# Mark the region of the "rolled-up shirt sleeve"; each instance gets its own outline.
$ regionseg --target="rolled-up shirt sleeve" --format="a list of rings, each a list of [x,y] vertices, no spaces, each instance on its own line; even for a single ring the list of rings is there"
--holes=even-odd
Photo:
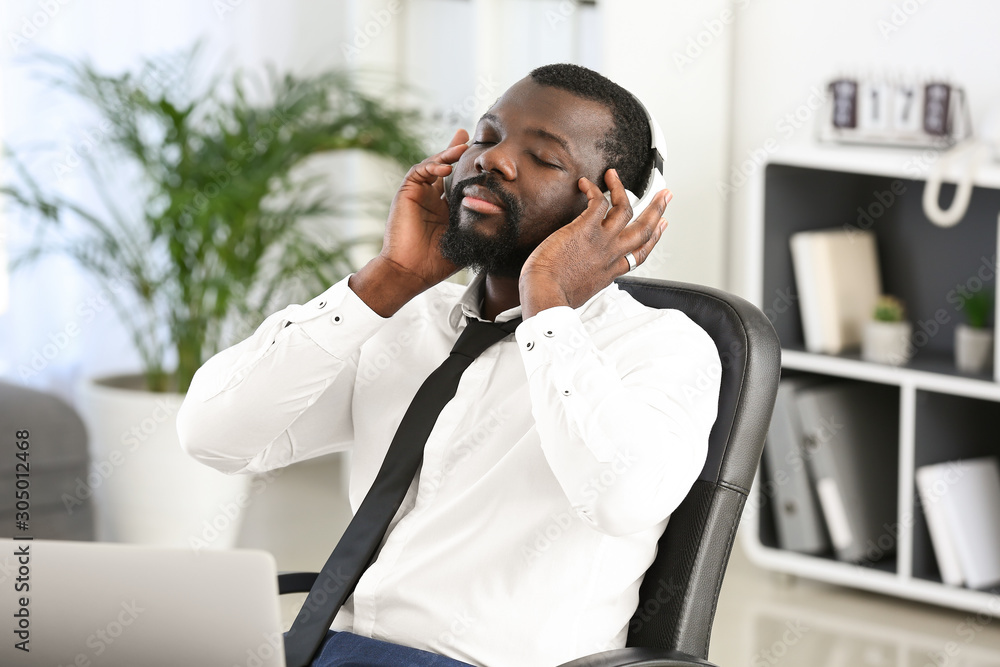
[[[708,334],[680,311],[660,310],[634,323],[634,329],[614,343],[618,348],[601,352],[576,312],[567,306],[543,310],[519,325],[516,336],[526,370],[533,413],[546,460],[576,513],[597,529],[612,535],[625,535],[648,529],[665,520],[686,496],[706,461],[708,434],[716,418],[721,365],[717,349]]]
[[[213,356],[197,371],[176,418],[182,448],[199,461],[227,473],[260,472],[352,446],[353,438],[351,402],[361,346],[388,321],[371,310],[349,287],[347,277],[305,304],[294,304],[267,317],[249,338]]]

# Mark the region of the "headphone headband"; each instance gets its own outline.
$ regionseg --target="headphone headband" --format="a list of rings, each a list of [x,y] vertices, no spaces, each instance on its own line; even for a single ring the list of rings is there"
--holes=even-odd
[[[666,187],[664,172],[665,154],[666,153],[664,136],[658,123],[636,94],[632,93],[633,97],[645,114],[649,125],[651,137],[651,148],[653,152],[653,166],[644,183],[641,198],[630,192],[629,197],[633,210],[633,220],[650,205],[655,194]]]

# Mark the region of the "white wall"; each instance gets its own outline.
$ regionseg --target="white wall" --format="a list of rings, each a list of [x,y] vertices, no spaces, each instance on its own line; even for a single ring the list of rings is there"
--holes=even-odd
[[[797,130],[785,117],[808,105],[814,88],[820,87],[840,73],[902,74],[916,76],[943,76],[964,87],[971,102],[974,127],[981,125],[988,109],[1000,107],[1000,48],[997,44],[1000,25],[1000,3],[983,0],[842,0],[834,4],[789,0],[757,0],[738,13],[735,47],[732,165],[739,164],[773,138],[779,151],[812,141],[814,115]],[[747,283],[744,273],[744,249],[749,200],[747,187],[740,187],[729,198],[729,255],[732,268],[730,288],[746,295]]]
[[[641,274],[723,287],[726,277],[724,246],[726,205],[715,195],[714,184],[725,173],[729,148],[730,69],[732,42],[736,16],[728,0],[612,0],[602,5],[603,41],[603,73],[641,97],[663,128],[667,145],[665,177],[675,197],[667,208],[668,228]]]

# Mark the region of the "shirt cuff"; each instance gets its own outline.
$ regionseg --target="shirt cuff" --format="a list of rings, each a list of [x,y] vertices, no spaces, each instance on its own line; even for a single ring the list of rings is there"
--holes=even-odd
[[[543,310],[520,324],[515,332],[527,376],[529,380],[542,366],[553,365],[561,371],[553,376],[557,391],[568,397],[574,393],[572,382],[574,373],[580,361],[592,348],[592,343],[586,330],[578,315],[570,306],[558,306]]]
[[[314,342],[326,352],[339,359],[352,354],[381,327],[389,321],[373,311],[348,285],[349,275],[327,290],[306,303],[289,310],[282,325],[284,327],[294,323]]]

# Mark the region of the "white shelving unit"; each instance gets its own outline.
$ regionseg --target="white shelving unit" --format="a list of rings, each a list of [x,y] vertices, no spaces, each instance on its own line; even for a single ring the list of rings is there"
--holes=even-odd
[[[925,522],[915,491],[914,470],[921,465],[990,454],[1000,456],[1000,363],[994,363],[996,375],[961,375],[952,363],[953,327],[962,317],[948,291],[968,275],[974,275],[980,262],[992,263],[987,286],[995,288],[1000,204],[1000,165],[991,164],[978,172],[967,217],[951,230],[934,227],[922,214],[921,197],[928,166],[938,158],[933,150],[819,146],[777,153],[751,180],[751,212],[747,264],[750,299],[769,314],[781,340],[783,374],[807,374],[889,386],[898,390],[898,402],[886,407],[899,412],[898,442],[885,443],[898,453],[897,479],[885,481],[897,486],[896,523],[885,530],[896,556],[865,565],[840,562],[831,555],[815,556],[783,550],[777,546],[768,494],[762,493],[763,481],[759,472],[745,514],[744,546],[752,562],[766,569],[1000,617],[1000,594],[942,584]],[[861,361],[859,354],[827,355],[805,352],[787,237],[798,231],[858,224],[859,208],[868,212],[877,192],[883,192],[899,179],[906,191],[871,220],[878,241],[884,291],[902,297],[913,322],[932,320],[937,309],[945,309],[949,318],[905,367],[892,367]],[[953,187],[944,186],[942,198],[949,202]]]

